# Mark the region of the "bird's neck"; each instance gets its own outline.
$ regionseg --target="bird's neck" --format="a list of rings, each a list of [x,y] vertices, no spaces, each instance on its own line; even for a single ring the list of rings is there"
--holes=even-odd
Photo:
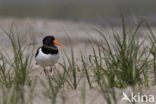
[[[57,54],[58,53],[58,49],[54,44],[53,46],[43,45],[42,47],[42,51],[47,54]]]
[[[54,45],[50,46],[46,45],[44,45],[41,47],[48,49],[54,50],[58,50],[58,48]]]

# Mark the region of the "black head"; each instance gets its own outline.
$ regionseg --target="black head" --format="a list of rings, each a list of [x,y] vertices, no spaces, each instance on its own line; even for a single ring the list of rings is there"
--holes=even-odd
[[[47,36],[42,40],[44,41],[42,41],[44,45],[48,45],[49,46],[54,45],[53,40],[54,42],[55,38],[54,36]]]
[[[47,36],[43,39],[42,43],[43,41],[43,45],[42,48],[41,48],[43,53],[48,54],[57,54],[58,53],[58,49],[54,44],[55,39],[54,36]]]

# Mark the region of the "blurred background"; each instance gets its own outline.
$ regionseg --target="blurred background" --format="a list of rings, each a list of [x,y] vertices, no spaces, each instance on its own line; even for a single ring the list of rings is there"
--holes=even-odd
[[[120,20],[120,13],[118,12],[122,12],[125,16],[132,16],[132,14],[143,17],[144,18],[150,18],[151,23],[154,24],[153,21],[155,21],[156,15],[156,0],[0,0],[0,16],[3,17],[16,17],[21,18],[30,17],[37,18],[35,17],[42,18],[68,20],[72,20],[76,21],[83,20],[91,22],[102,23],[110,22],[111,21],[114,23],[118,24],[118,17]]]
[[[55,104],[54,101],[58,104],[103,104],[107,101],[110,104],[116,95],[117,104],[121,104],[121,100],[123,91],[129,94],[129,91],[135,91],[134,94],[138,94],[156,95],[156,88],[154,78],[154,72],[152,68],[154,65],[152,61],[154,57],[147,58],[150,53],[150,49],[153,44],[150,40],[148,34],[150,33],[146,26],[142,26],[138,29],[139,25],[134,24],[139,23],[140,19],[146,19],[150,24],[155,36],[156,32],[156,0],[0,0],[0,70],[4,69],[3,74],[0,72],[0,104],[16,104]],[[65,48],[58,47],[60,54],[59,64],[54,67],[54,77],[46,77],[42,68],[38,65],[37,65],[34,57],[39,46],[42,46],[42,39],[48,35],[53,35],[58,41],[66,46]],[[14,45],[8,38],[8,34],[11,36],[19,37],[21,44],[16,47],[20,49],[13,48],[15,51],[11,50]],[[123,32],[121,18],[121,14],[125,16],[127,39],[120,39],[117,37],[122,37]],[[28,59],[22,56],[30,56],[31,61],[23,61]],[[26,49],[21,55],[20,53],[21,49],[19,48]],[[97,41],[100,45],[95,44],[93,43]],[[127,78],[133,78],[132,82]],[[138,89],[133,89],[129,86],[132,86]],[[130,45],[124,43],[126,40]],[[127,63],[131,65],[129,69],[128,67]],[[9,72],[14,72],[19,74],[13,74]],[[30,69],[29,66],[32,62],[32,66]],[[112,74],[113,70],[118,71]],[[125,74],[127,79],[123,79]],[[134,75],[139,77],[134,79]],[[89,87],[89,82],[93,85]],[[33,51],[30,49],[32,48],[36,49]],[[24,71],[16,70],[18,69],[22,69]],[[103,34],[104,38],[99,34]],[[129,39],[129,41],[127,37],[133,37]],[[104,64],[108,62],[108,66]],[[126,67],[129,71],[125,71]],[[75,91],[75,83],[77,88]],[[5,58],[1,53],[4,53]],[[10,71],[5,71],[6,68]],[[14,41],[16,44],[16,37]],[[72,50],[73,56],[71,53],[71,48]],[[138,56],[139,52],[142,54]],[[3,86],[10,86],[6,88]],[[82,55],[85,59],[81,58]],[[110,53],[110,47],[112,48]],[[12,53],[16,51],[16,54]],[[124,54],[130,54],[127,56]],[[151,86],[148,89],[147,86]],[[96,56],[94,53],[95,49]],[[131,57],[133,54],[134,58]],[[134,40],[135,37],[136,43]],[[19,99],[19,101],[15,101]],[[135,73],[130,72],[137,72]]]

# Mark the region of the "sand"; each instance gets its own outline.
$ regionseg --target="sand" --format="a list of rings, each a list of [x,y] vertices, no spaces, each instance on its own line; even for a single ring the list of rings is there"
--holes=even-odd
[[[101,27],[100,25],[96,24],[87,23],[79,21],[79,22],[72,21],[56,20],[39,19],[26,18],[22,19],[14,18],[0,18],[0,47],[1,51],[5,50],[6,51],[12,56],[12,51],[10,43],[4,31],[9,31],[11,27],[11,25],[14,25],[13,29],[16,33],[16,29],[17,30],[21,40],[22,44],[34,44],[36,49],[42,44],[41,42],[42,38],[48,35],[52,35],[56,37],[56,41],[57,40],[62,43],[67,47],[65,48],[59,48],[61,56],[59,62],[62,62],[62,60],[64,56],[64,52],[68,54],[66,55],[71,55],[70,51],[71,47],[73,48],[75,57],[78,58],[80,57],[80,48],[86,56],[92,54],[91,45],[89,42],[89,38],[91,40],[96,40],[100,41],[101,37],[98,32],[95,31],[94,28],[97,28],[104,33],[106,37],[110,38],[110,41],[114,42],[113,41],[111,37],[112,35],[112,30],[121,33],[121,26],[111,27]],[[62,88],[58,93],[58,95],[56,99],[56,104],[83,104],[83,98],[81,97],[82,91],[82,87],[80,87],[76,90],[73,90],[69,88]],[[85,104],[106,104],[106,101],[103,96],[102,92],[98,89],[90,89],[87,84],[85,87],[86,96],[85,100]],[[38,81],[36,86],[34,95],[33,104],[50,104],[50,100],[44,96],[43,97],[43,93],[45,90],[42,85]],[[38,67],[40,66],[35,65],[35,61],[33,58],[33,68],[37,70],[34,74],[33,72],[31,78],[33,78],[37,75],[37,78],[46,82],[47,78],[43,74],[42,68]],[[127,102],[121,102],[122,97],[123,97],[122,93],[124,92],[128,94],[130,92],[132,92],[132,88],[128,87],[129,88],[121,89],[115,89],[117,98],[118,104],[127,104]],[[149,88],[145,88],[141,86],[142,89],[144,94],[150,94],[155,96],[156,98],[156,86],[150,86]],[[139,32],[139,37],[138,35],[139,40],[144,40],[147,36],[147,29],[143,26]],[[150,45],[148,39],[145,45]],[[137,88],[136,93],[139,92],[139,88]],[[156,99],[155,97],[155,102],[150,104],[156,104]],[[78,86],[83,86],[83,82],[80,82],[82,84]],[[152,27],[154,31],[156,27]],[[35,51],[32,53],[35,54]],[[29,91],[26,92],[29,93]],[[58,66],[60,65],[55,65]]]

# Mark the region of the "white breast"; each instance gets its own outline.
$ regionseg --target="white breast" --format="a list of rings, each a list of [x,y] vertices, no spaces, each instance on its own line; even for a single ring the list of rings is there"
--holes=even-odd
[[[52,66],[58,61],[59,57],[59,53],[57,54],[52,54],[54,55],[48,54],[44,54],[41,50],[41,48],[40,48],[37,56],[35,57],[36,63],[43,67],[50,66]]]

